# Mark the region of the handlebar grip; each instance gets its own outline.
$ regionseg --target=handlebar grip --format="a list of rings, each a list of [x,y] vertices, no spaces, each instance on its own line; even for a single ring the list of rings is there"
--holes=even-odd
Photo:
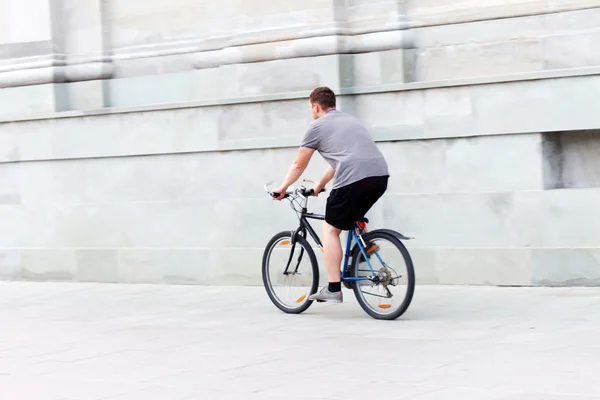
[[[305,190],[303,193],[303,195],[308,197],[309,196],[314,196],[315,194],[314,189],[308,189],[310,190]],[[320,192],[321,193],[325,192],[327,190],[323,188]]]

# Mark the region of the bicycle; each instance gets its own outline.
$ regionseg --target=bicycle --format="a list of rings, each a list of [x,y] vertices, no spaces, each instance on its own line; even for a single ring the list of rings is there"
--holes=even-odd
[[[341,272],[341,281],[345,288],[353,290],[359,304],[366,313],[375,319],[392,320],[401,316],[408,308],[414,295],[415,277],[413,263],[408,251],[401,241],[411,239],[393,230],[381,229],[366,232],[367,218],[355,222],[354,229],[349,231]],[[313,302],[307,298],[318,290],[319,282],[319,270],[316,256],[307,239],[307,232],[312,238],[322,252],[324,250],[321,241],[308,220],[325,220],[325,216],[308,212],[308,198],[314,196],[314,190],[302,186],[298,188],[290,187],[283,198],[289,200],[292,208],[298,214],[299,226],[295,231],[283,231],[272,237],[265,249],[262,261],[262,277],[267,294],[276,307],[288,314],[299,314],[307,310]],[[275,286],[283,281],[284,288],[290,282],[289,289],[295,292],[291,297],[291,304],[285,303],[275,291]],[[405,292],[397,307],[393,307],[394,295],[390,289],[404,287]],[[405,268],[405,276],[397,273],[400,262],[392,256],[399,254]],[[381,289],[382,294],[364,293],[363,287]],[[371,306],[364,295],[372,295],[379,303]],[[367,243],[376,245],[376,250],[371,254],[366,254]],[[274,194],[269,188],[273,181],[264,185],[265,190],[272,198]],[[303,260],[308,260],[307,272],[300,268]],[[368,268],[360,269],[363,263],[367,264]],[[280,263],[276,262],[276,256],[281,256]],[[405,277],[406,284],[400,285]],[[271,272],[275,272],[274,277],[269,276]],[[377,262],[382,266],[374,267]],[[307,180],[303,182],[316,182]]]

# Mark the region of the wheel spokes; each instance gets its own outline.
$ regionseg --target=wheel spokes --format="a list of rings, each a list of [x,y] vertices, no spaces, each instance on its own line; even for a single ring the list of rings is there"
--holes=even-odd
[[[393,313],[401,307],[406,293],[405,285],[402,285],[402,278],[406,274],[402,271],[402,267],[406,269],[406,264],[402,254],[398,248],[392,242],[380,237],[368,240],[371,243],[376,243],[380,249],[371,255],[369,261],[373,269],[377,275],[376,279],[371,279],[357,282],[357,295],[362,298],[361,304],[363,304],[377,314],[384,315]],[[363,257],[359,255],[359,261],[363,261],[356,268],[356,273],[358,277],[371,277],[373,274]]]
[[[303,244],[299,241],[293,244],[290,236],[281,240],[273,245],[273,249],[268,260],[268,269],[267,273],[269,281],[270,288],[278,303],[287,308],[294,309],[303,306],[306,302],[311,290],[313,281],[312,266],[311,261]]]

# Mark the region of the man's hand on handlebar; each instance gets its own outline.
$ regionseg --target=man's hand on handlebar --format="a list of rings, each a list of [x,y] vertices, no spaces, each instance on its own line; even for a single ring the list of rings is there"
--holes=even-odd
[[[317,197],[318,197],[320,193],[322,193],[324,191],[324,187],[319,184],[317,184],[314,188],[314,196]]]
[[[299,192],[304,196],[309,197],[309,196],[314,197],[318,197],[318,194],[316,194],[316,189],[319,189],[315,187],[314,189],[303,189]],[[320,189],[319,193],[321,193],[325,192],[325,189]]]
[[[281,187],[272,191],[272,196],[274,200],[280,201],[285,197],[287,189],[289,189],[286,187]]]
[[[317,183],[313,182],[316,186],[312,189],[307,189],[303,187],[299,189],[295,189],[294,192],[306,197],[311,196],[318,197],[318,194],[323,192],[326,190]],[[267,185],[265,187],[274,200],[280,201],[281,200],[288,197],[289,193],[288,194],[289,187],[282,186],[269,192]]]

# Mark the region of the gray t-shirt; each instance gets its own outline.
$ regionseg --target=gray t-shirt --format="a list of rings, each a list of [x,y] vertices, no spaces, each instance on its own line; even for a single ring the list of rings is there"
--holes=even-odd
[[[387,163],[370,135],[362,123],[356,117],[334,109],[329,111],[322,117],[314,121],[309,125],[300,146],[317,150],[325,160],[335,171],[335,182],[333,188],[340,188],[368,177],[389,175]]]

